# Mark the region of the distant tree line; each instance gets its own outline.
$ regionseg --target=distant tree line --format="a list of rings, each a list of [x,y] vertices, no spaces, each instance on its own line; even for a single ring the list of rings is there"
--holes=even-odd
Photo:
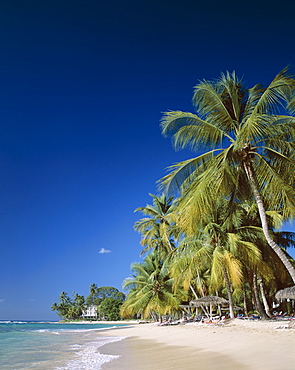
[[[73,292],[71,298],[67,293],[63,291],[58,298],[58,303],[53,303],[51,309],[57,313],[62,319],[71,320],[78,320],[83,318],[83,314],[89,306],[96,306],[97,312],[97,320],[110,320],[114,321],[122,319],[119,313],[122,305],[125,299],[125,295],[116,288],[107,286],[103,287],[99,287],[95,284],[91,284],[89,288],[91,293],[86,298],[82,295]]]

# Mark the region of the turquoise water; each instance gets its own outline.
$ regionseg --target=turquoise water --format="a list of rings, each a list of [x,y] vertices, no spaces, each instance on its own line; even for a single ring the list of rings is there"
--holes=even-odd
[[[118,341],[124,339],[124,337],[109,337],[99,333],[103,329],[115,327],[114,325],[104,324],[80,324],[33,322],[12,322],[8,321],[4,322],[0,322],[0,369],[13,369],[64,370],[101,369],[102,364],[110,361],[118,356],[104,355],[102,346],[108,343]],[[123,325],[115,325],[118,327]]]

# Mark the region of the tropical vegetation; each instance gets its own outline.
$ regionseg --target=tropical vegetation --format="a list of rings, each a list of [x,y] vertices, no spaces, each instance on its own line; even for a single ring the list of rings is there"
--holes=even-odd
[[[241,309],[246,314],[254,310],[264,318],[270,316],[276,290],[295,284],[295,262],[288,253],[288,248],[294,247],[295,234],[281,231],[285,221],[291,220],[295,214],[295,80],[285,68],[265,87],[259,84],[247,89],[234,72],[222,74],[220,78],[212,81],[202,80],[195,87],[192,101],[196,112],[169,111],[163,114],[161,126],[163,136],[171,136],[175,149],[188,148],[196,152],[196,156],[169,167],[169,173],[159,181],[163,194],[152,196],[152,204],[135,209],[144,215],[133,227],[142,235],[143,261],[132,265],[133,276],[125,280],[123,286],[130,292],[121,309],[121,316],[126,317],[142,316],[158,318],[168,314],[178,315],[181,306],[193,299],[212,294],[228,299],[231,318]]]
[[[73,293],[72,298],[65,292],[61,293],[58,299],[58,303],[54,303],[50,308],[54,311],[63,319],[69,320],[94,319],[94,317],[87,317],[86,312],[88,307],[94,307],[95,317],[96,320],[108,320],[115,321],[121,319],[120,313],[120,309],[125,299],[125,294],[116,288],[107,286],[99,287],[94,283],[89,286],[90,293],[86,298],[81,295]]]

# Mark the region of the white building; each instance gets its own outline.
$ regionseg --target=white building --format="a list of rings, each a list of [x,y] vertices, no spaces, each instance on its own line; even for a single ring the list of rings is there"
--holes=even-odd
[[[93,305],[89,305],[91,306],[87,306],[86,310],[83,311],[82,316],[83,318],[96,319],[97,319],[97,306]]]

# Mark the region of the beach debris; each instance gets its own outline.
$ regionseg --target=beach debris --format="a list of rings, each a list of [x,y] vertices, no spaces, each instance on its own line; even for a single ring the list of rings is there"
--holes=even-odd
[[[275,329],[295,329],[295,320],[291,320],[290,322],[279,326],[275,327]]]

